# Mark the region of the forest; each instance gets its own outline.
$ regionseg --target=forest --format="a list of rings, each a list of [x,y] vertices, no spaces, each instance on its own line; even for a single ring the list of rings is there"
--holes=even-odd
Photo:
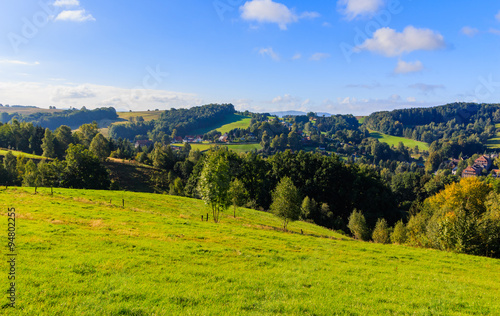
[[[368,136],[367,129],[351,116],[316,117],[312,115],[303,117],[291,117],[281,120],[260,114],[250,114],[252,118],[249,128],[234,130],[228,133],[235,138],[251,135],[261,142],[263,149],[240,155],[223,147],[213,147],[207,154],[193,149],[188,142],[179,148],[169,144],[174,136],[163,131],[183,130],[187,126],[199,129],[209,117],[234,112],[233,105],[210,105],[189,112],[182,110],[166,111],[158,122],[153,122],[155,129],[147,133],[156,135],[157,140],[150,146],[135,146],[126,138],[106,138],[100,134],[96,123],[82,125],[76,132],[63,125],[54,130],[15,120],[10,123],[0,125],[0,147],[41,155],[47,159],[33,160],[7,153],[0,164],[0,185],[13,185],[100,189],[121,189],[112,180],[103,163],[110,157],[132,160],[153,167],[149,182],[156,192],[195,198],[204,198],[200,183],[213,156],[227,164],[227,184],[239,183],[238,205],[266,211],[273,208],[274,194],[281,182],[288,178],[294,187],[300,211],[299,218],[364,240],[385,243],[398,243],[494,257],[500,257],[500,181],[491,176],[468,179],[462,179],[443,163],[453,154],[462,155],[464,150],[472,152],[475,141],[463,138],[468,132],[472,138],[478,135],[466,130],[464,135],[441,139],[432,143],[425,164],[420,150],[406,147],[401,143],[392,147]],[[470,114],[472,110],[482,107],[468,107],[470,116],[467,125],[458,125],[465,129],[485,118],[477,113],[495,113],[487,109]],[[477,147],[471,158],[459,161],[461,168],[471,165],[485,147]],[[195,112],[203,116],[198,121],[194,118],[185,125],[173,124],[191,115]],[[303,150],[312,144],[333,149],[337,152]],[[464,120],[463,105],[451,106],[444,113],[461,113]],[[126,130],[133,130],[137,123],[126,125]],[[203,135],[209,138],[218,135]]]
[[[65,110],[60,112],[48,113],[38,112],[30,114],[20,114],[16,112],[12,113],[2,112],[0,107],[0,123],[7,123],[13,120],[21,122],[31,123],[35,126],[43,128],[47,128],[54,130],[60,126],[65,125],[76,128],[84,124],[90,123],[94,121],[105,120],[116,120],[118,116],[115,109],[111,107],[107,108],[100,108],[92,110],[88,110],[84,107],[80,110],[75,109]]]
[[[109,132],[110,136],[116,139],[120,138],[127,139],[131,141],[138,139],[150,139],[154,141],[158,141],[169,142],[171,138],[174,138],[178,136],[183,137],[190,133],[192,130],[204,128],[211,125],[215,122],[223,119],[228,115],[235,113],[234,105],[230,104],[209,104],[209,105],[194,107],[187,109],[173,109],[163,112],[158,120],[147,122],[142,121],[136,122],[132,122],[122,125],[112,125]]]

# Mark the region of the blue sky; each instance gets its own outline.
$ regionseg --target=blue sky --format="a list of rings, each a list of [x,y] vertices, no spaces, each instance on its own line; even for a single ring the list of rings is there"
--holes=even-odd
[[[45,106],[54,105],[59,108],[112,106],[120,110],[168,109],[212,103],[233,103],[237,109],[261,112],[296,110],[362,115],[381,110],[438,105],[458,101],[500,103],[500,4],[497,0],[471,1],[362,0],[314,1],[282,0],[178,0],[152,1],[43,0],[31,1],[2,0],[0,6],[0,103]]]

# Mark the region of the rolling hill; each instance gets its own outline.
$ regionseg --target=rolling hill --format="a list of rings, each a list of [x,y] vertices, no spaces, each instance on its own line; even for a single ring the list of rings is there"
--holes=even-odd
[[[289,234],[279,230],[280,220],[268,213],[239,208],[234,219],[230,210],[223,216],[220,224],[200,220],[208,212],[201,201],[179,197],[130,192],[57,189],[50,195],[50,189],[40,189],[36,196],[33,188],[1,188],[0,204],[5,235],[7,230],[7,207],[16,207],[16,309],[6,308],[7,299],[4,293],[2,315],[57,315],[270,315],[327,315],[338,314],[361,315],[410,314],[419,315],[498,315],[500,311],[500,261],[491,259],[401,246],[358,242],[309,223],[297,222],[291,224]],[[9,267],[7,260],[1,260],[0,268],[6,276]],[[5,241],[1,254],[8,251]],[[7,287],[7,277],[2,284]]]

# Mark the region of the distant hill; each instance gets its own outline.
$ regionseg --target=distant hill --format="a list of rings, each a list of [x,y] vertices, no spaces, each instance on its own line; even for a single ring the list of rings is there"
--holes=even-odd
[[[53,130],[57,129],[59,126],[64,125],[70,126],[71,128],[75,129],[84,124],[92,123],[94,121],[118,121],[118,116],[115,109],[111,107],[107,108],[100,108],[92,110],[87,110],[85,107],[80,110],[75,109],[59,111],[60,110],[45,110],[32,107],[15,107],[15,109],[21,109],[28,110],[28,112],[12,111],[13,107],[0,107],[0,123],[7,123],[15,119],[21,122],[26,122],[31,123],[36,126],[39,126]]]
[[[272,112],[269,114],[274,115],[279,117],[290,116],[296,116],[307,115],[307,112],[297,111],[280,111],[276,112]],[[315,112],[317,116],[323,116],[328,117],[332,116],[332,114],[323,112]]]

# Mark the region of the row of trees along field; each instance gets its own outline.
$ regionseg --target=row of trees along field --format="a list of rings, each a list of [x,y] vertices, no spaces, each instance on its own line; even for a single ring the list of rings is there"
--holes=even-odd
[[[148,122],[131,122],[126,124],[112,125],[109,131],[111,137],[116,139],[121,138],[135,141],[136,137],[166,142],[164,138],[169,139],[176,136],[185,136],[194,130],[205,128],[211,126],[216,122],[221,121],[229,115],[234,114],[235,110],[233,104],[211,104],[207,105],[195,107],[187,109],[173,109],[162,112],[159,119]]]
[[[100,108],[92,110],[87,110],[84,106],[81,110],[73,109],[50,113],[42,112],[38,112],[30,114],[20,114],[16,112],[12,113],[3,112],[0,108],[0,123],[7,123],[15,120],[21,122],[31,123],[35,126],[43,128],[47,128],[54,130],[63,125],[70,126],[76,128],[83,124],[91,123],[92,121],[107,120],[115,121],[118,117],[115,109],[111,107],[105,108]]]
[[[48,159],[27,159],[25,155],[20,154],[16,157],[12,152],[8,152],[0,165],[0,185],[16,185],[105,189],[109,189],[111,184],[107,170],[102,164],[111,154],[124,153],[131,155],[135,152],[130,142],[110,140],[106,139],[99,131],[97,123],[87,124],[82,125],[77,131],[73,132],[69,127],[64,125],[59,127],[53,132],[49,128],[44,129],[30,123],[14,121],[10,124],[0,124],[0,147],[18,150],[43,156]]]
[[[365,118],[364,125],[371,129],[390,135],[404,137],[432,144],[431,152],[443,149],[445,155],[457,157],[461,153],[469,155],[486,150],[484,145],[488,139],[494,136],[496,132],[495,124],[500,122],[500,104],[455,103],[436,107],[403,109],[386,112],[376,112]],[[448,146],[449,141],[454,144],[454,149]]]

